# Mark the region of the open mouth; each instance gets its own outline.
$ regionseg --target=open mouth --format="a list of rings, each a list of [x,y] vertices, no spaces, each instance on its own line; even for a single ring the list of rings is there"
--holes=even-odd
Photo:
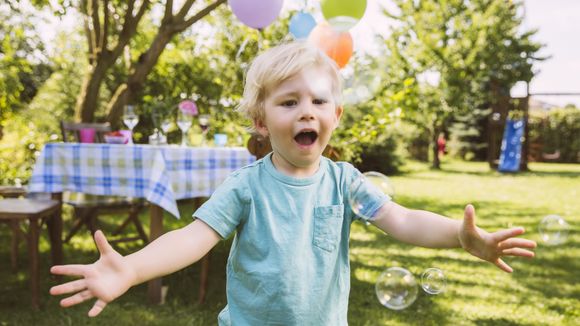
[[[317,132],[313,131],[302,131],[297,134],[294,138],[296,142],[300,145],[307,146],[312,145],[316,140],[318,136]]]

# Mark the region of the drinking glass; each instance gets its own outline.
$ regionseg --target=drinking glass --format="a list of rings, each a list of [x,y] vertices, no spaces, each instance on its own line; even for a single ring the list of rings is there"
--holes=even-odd
[[[123,120],[124,124],[129,128],[131,132],[131,136],[128,141],[128,144],[134,144],[133,139],[133,131],[134,127],[138,124],[139,120],[139,117],[136,112],[136,107],[133,105],[127,105],[124,107]]]
[[[181,146],[185,147],[186,146],[187,146],[186,134],[189,129],[192,125],[192,117],[189,113],[184,113],[183,111],[178,109],[177,124],[179,128],[182,132],[182,137]]]
[[[209,130],[209,120],[210,116],[206,114],[203,114],[199,116],[198,122],[200,127],[202,131],[202,145],[205,146],[206,144],[206,135]]]

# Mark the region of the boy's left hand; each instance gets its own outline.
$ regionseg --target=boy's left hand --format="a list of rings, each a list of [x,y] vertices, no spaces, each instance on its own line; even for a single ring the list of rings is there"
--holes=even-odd
[[[536,243],[530,240],[521,238],[514,238],[526,232],[522,227],[501,230],[496,232],[490,233],[476,227],[475,222],[475,208],[471,205],[467,205],[465,209],[464,218],[463,222],[459,231],[458,237],[462,247],[471,254],[479,258],[492,263],[506,272],[510,273],[514,270],[502,260],[501,256],[518,256],[531,258],[534,257],[534,252],[526,249],[532,249],[536,247]]]

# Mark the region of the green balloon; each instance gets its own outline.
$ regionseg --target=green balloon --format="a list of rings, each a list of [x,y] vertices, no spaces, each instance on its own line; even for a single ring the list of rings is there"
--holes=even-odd
[[[361,19],[365,13],[367,2],[366,0],[321,0],[321,6],[322,12],[326,20],[329,21],[333,18],[338,17],[351,17],[357,21]]]

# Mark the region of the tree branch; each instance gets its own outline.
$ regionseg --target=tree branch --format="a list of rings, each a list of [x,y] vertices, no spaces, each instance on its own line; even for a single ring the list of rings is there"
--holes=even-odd
[[[173,16],[173,0],[167,0],[165,8],[164,19],[168,19]]]
[[[150,1],[146,0],[143,1],[140,8],[135,16],[132,15],[135,0],[131,0],[128,5],[127,11],[125,15],[125,19],[122,30],[119,34],[118,40],[116,45],[112,51],[111,56],[115,60],[122,52],[125,47],[136,32],[139,22],[149,7]]]
[[[88,10],[88,16],[90,17],[90,21],[89,28],[92,27],[91,31],[93,35],[93,46],[97,57],[102,50],[100,47],[101,41],[100,39],[101,35],[101,30],[99,14],[99,7],[98,0],[89,0],[89,4],[87,8]]]
[[[185,17],[189,11],[196,0],[187,0],[175,16],[176,20],[178,21],[182,21],[186,18]]]
[[[100,45],[102,52],[106,50],[108,45],[109,27],[110,22],[109,9],[109,0],[104,0],[103,9],[103,26],[101,30]]]
[[[205,8],[201,10],[195,15],[186,20],[181,23],[177,24],[174,28],[177,32],[180,32],[186,29],[197,21],[201,19],[211,12],[213,10],[222,4],[226,2],[226,0],[216,0],[215,2],[209,5]]]

